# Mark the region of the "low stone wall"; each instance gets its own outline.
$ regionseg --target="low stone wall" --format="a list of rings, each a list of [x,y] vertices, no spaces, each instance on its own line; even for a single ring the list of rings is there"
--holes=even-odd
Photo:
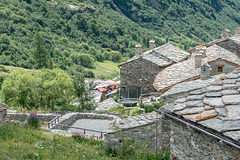
[[[135,139],[148,143],[150,151],[151,150],[156,150],[161,151],[167,148],[169,148],[170,140],[170,135],[169,137],[170,131],[170,121],[166,119],[162,120],[160,120],[148,123],[148,124],[141,125],[136,127],[122,128],[120,130],[113,132],[108,133],[104,135],[105,140],[104,138],[105,143],[112,141],[114,141],[118,143],[120,143],[125,139],[123,138],[127,137]],[[161,119],[161,115],[159,118]]]
[[[218,139],[209,136],[203,133],[193,129],[188,130],[187,126],[179,122],[172,120],[171,131],[171,153],[172,159],[177,160],[188,160],[192,159],[213,160],[239,160],[240,158],[240,149],[237,149],[237,148],[224,143],[220,143]]]
[[[49,122],[50,121],[58,115],[61,115],[59,114],[50,113],[48,114],[38,114],[39,118],[40,116],[41,121]],[[6,118],[6,120],[14,120],[14,117],[19,113],[7,113]]]

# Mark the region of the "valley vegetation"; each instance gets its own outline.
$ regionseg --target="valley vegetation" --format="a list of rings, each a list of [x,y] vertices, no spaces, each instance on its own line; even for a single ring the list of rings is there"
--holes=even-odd
[[[97,67],[96,62],[102,62],[109,60],[118,63],[133,56],[135,44],[142,43],[145,51],[149,47],[148,40],[155,39],[158,46],[170,41],[174,44],[183,49],[207,42],[220,37],[220,32],[225,28],[233,30],[240,24],[239,11],[240,2],[236,0],[223,1],[211,0],[197,1],[199,0],[166,0],[162,1],[152,0],[128,0],[124,1],[110,0],[72,0],[68,1],[62,0],[0,0],[0,64],[22,67],[30,69],[49,68],[60,68],[67,71],[70,75],[74,72],[82,73],[89,78],[107,78],[105,77],[94,76],[93,69]]]

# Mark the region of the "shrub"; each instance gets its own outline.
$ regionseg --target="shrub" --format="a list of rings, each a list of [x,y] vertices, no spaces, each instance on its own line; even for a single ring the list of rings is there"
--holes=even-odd
[[[145,113],[148,113],[154,111],[156,109],[158,109],[164,105],[166,103],[164,101],[160,101],[162,102],[151,104],[153,105],[148,105],[140,104],[140,108],[144,108],[145,109]]]
[[[38,115],[37,116],[37,112],[31,112],[27,119],[27,124],[32,127],[35,128],[39,128],[40,124],[40,119]]]
[[[142,111],[136,108],[135,109],[131,109],[130,112],[130,116],[132,116],[139,115],[141,112]]]
[[[21,114],[21,112],[17,112],[17,114],[12,118],[15,120],[19,120],[17,121],[23,122],[27,119],[28,115],[27,116],[26,111],[22,112]]]
[[[92,137],[89,138],[85,136],[82,132],[77,131],[72,133],[72,138],[76,140],[80,143],[83,143],[91,145],[99,145],[99,146],[103,145],[103,142],[101,140],[97,140]],[[103,137],[98,137],[101,138]]]

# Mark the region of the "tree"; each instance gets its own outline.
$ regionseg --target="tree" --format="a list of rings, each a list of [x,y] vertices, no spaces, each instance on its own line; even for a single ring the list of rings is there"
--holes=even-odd
[[[43,94],[43,98],[42,98],[49,109],[54,110],[55,105],[57,100],[63,100],[66,102],[70,102],[70,99],[73,94],[73,85],[72,80],[68,74],[64,71],[60,69],[54,69],[52,70],[48,69],[44,69],[41,73],[40,77],[41,77],[43,84],[42,83]]]
[[[85,86],[85,82],[84,75],[80,74],[75,74],[74,78],[73,76],[73,80],[74,92],[76,97],[79,104],[79,106],[78,110],[80,111],[85,110],[85,109],[90,110],[94,108],[92,98],[93,100],[93,97],[91,93],[91,89],[93,88],[89,87],[91,88],[87,88],[86,84]]]
[[[34,58],[37,63],[37,68],[41,68],[46,67],[47,69],[47,62],[48,62],[47,58],[48,54],[44,46],[44,41],[40,33],[36,32],[35,34],[34,41],[35,49],[34,47],[33,56]]]
[[[43,69],[45,70],[35,71],[30,73],[25,70],[18,70],[11,72],[10,76],[5,79],[2,84],[2,93],[4,100],[9,106],[18,107],[29,110],[36,108],[36,109],[40,107],[43,108],[48,107],[53,111],[57,101],[64,101],[66,105],[70,103],[71,97],[74,96],[72,79],[67,73],[62,70],[58,69],[52,69],[54,70],[47,69]]]

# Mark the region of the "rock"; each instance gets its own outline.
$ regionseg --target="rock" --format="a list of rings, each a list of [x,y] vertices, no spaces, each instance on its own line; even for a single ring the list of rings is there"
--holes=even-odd
[[[221,98],[205,98],[203,101],[203,103],[213,107],[223,107],[224,105]]]
[[[238,141],[240,140],[240,131],[230,131],[232,132],[227,132],[223,134],[227,136],[228,136]],[[239,158],[239,157],[238,156],[238,158]]]
[[[182,98],[177,100],[173,101],[176,103],[183,103],[187,101],[187,98]]]
[[[192,108],[187,108],[181,111],[177,112],[175,113],[181,115],[195,114],[200,113],[204,111],[204,107],[194,107]]]
[[[202,107],[203,105],[202,101],[188,101],[186,104],[187,107]]]
[[[221,97],[222,96],[222,92],[209,92],[205,94],[207,98],[208,97]]]
[[[222,93],[224,95],[235,95],[239,93],[239,91],[237,90],[223,90]]]
[[[187,97],[187,99],[188,101],[201,100],[204,98],[204,95],[191,95]]]
[[[224,104],[228,104],[233,105],[240,104],[240,95],[224,95],[222,98],[222,100]]]
[[[226,78],[231,79],[237,79],[238,77],[238,75],[236,74],[228,74],[227,73]]]
[[[217,108],[215,109],[218,114],[218,116],[225,117],[228,115],[227,109],[225,107],[223,108]]]
[[[227,79],[222,82],[225,84],[235,84],[236,83],[236,79]]]
[[[228,113],[227,117],[228,115],[228,119],[235,120],[239,120],[240,118],[240,105],[228,105],[226,108]]]
[[[224,84],[222,87],[223,90],[229,89],[227,90],[232,89],[234,89],[232,90],[237,89],[236,85],[234,84]]]
[[[211,128],[218,131],[219,132],[221,132],[222,128],[223,121],[218,118],[213,118],[199,122],[198,123],[209,128]]]
[[[222,87],[220,86],[209,86],[208,88],[207,86],[207,91],[210,92],[215,92],[223,90],[222,89]]]
[[[183,117],[190,120],[195,122],[200,120],[209,119],[217,116],[217,114],[215,110],[208,110],[210,111],[205,111],[200,114],[188,115],[184,115]]]
[[[207,104],[204,108],[204,110],[210,110],[214,108],[208,105]]]

